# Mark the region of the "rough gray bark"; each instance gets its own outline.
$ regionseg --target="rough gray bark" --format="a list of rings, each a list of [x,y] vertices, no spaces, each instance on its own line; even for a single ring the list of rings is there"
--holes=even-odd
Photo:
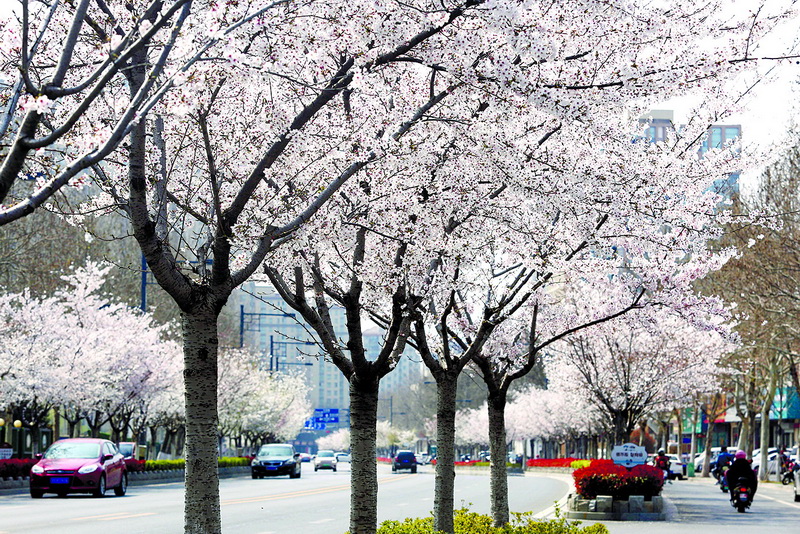
[[[217,314],[215,310],[206,308],[190,313],[184,312],[182,325],[184,341],[184,369],[186,424],[185,509],[185,533],[190,534],[212,534],[221,533],[221,520],[218,493],[217,460],[217,356],[218,350],[217,327]]]
[[[455,425],[457,385],[458,373],[441,372],[435,375],[437,391],[437,461],[435,471],[434,518],[434,532],[452,533],[454,529],[453,518],[454,511],[455,457]]]
[[[357,378],[350,381],[351,453],[351,499],[350,534],[365,534],[374,533],[377,522],[377,501],[378,489],[377,472],[375,466],[375,452],[379,381],[359,380]]]
[[[507,445],[504,414],[507,402],[507,397],[504,391],[490,396],[488,403],[490,453],[491,459],[490,474],[491,511],[494,526],[499,528],[509,522],[508,487],[506,462],[507,450]]]

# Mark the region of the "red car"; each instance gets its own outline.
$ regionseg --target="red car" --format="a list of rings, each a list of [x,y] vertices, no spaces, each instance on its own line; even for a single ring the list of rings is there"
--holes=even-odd
[[[40,498],[46,493],[53,493],[63,496],[69,493],[90,493],[97,497],[103,497],[108,488],[113,488],[117,496],[125,495],[128,483],[126,465],[124,459],[113,442],[104,439],[86,438],[75,438],[56,441],[47,449],[39,462],[32,467],[30,475],[30,494],[32,498]]]

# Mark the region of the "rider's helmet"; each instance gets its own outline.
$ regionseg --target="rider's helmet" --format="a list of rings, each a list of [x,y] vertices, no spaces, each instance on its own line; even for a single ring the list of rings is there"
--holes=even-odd
[[[735,454],[735,458],[739,459],[740,458],[746,458],[747,456],[746,452],[743,450],[738,450]]]
[[[658,450],[658,454],[665,454],[665,450],[662,448],[661,448]]]

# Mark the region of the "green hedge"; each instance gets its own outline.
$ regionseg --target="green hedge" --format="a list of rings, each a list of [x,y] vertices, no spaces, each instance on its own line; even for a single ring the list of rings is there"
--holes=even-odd
[[[531,512],[512,514],[513,518],[510,524],[500,528],[492,526],[492,520],[491,516],[474,513],[465,509],[455,510],[454,519],[454,534],[609,534],[604,524],[595,524],[584,527],[580,526],[580,521],[568,522],[556,512],[556,519],[548,520],[535,520]],[[378,527],[377,534],[434,534],[432,517],[426,518],[408,518],[401,522],[397,521],[385,521]]]
[[[146,471],[183,470],[185,467],[185,459],[176,459],[174,460],[152,460],[144,461],[130,460],[126,461],[130,471]],[[228,467],[249,466],[251,461],[248,457],[223,457],[218,459],[218,467],[223,468]],[[141,469],[131,466],[131,463],[135,463],[142,467]]]

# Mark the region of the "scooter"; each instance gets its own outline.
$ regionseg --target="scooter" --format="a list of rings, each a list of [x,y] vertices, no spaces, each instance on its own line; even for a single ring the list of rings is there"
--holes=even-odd
[[[722,492],[727,493],[729,489],[728,486],[727,475],[728,467],[726,466],[721,469],[721,473],[719,476],[719,482],[720,488]]]
[[[781,481],[783,485],[788,485],[793,483],[797,472],[800,467],[797,463],[793,462],[789,462],[783,472],[782,476]]]
[[[731,499],[731,503],[734,508],[736,508],[739,513],[745,513],[745,510],[751,506],[752,496],[748,484],[747,478],[741,477],[737,482],[732,491]]]

